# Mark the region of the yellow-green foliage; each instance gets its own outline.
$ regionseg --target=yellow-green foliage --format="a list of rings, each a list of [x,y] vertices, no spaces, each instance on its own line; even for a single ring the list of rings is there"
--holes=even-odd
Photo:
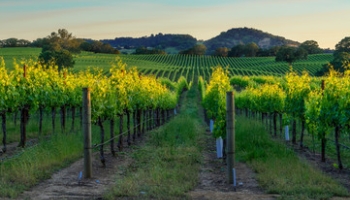
[[[205,96],[203,101],[203,105],[207,112],[209,117],[214,119],[215,121],[214,133],[214,137],[225,137],[225,130],[226,98],[226,92],[232,90],[230,83],[230,80],[228,76],[228,72],[221,67],[222,66],[218,66],[213,69],[213,72],[205,91]]]
[[[285,110],[284,109],[285,93],[281,87],[277,84],[275,85],[266,84],[255,87],[249,87],[245,90],[235,95],[235,107],[242,109],[248,109],[264,113],[272,113],[276,112],[281,113]]]

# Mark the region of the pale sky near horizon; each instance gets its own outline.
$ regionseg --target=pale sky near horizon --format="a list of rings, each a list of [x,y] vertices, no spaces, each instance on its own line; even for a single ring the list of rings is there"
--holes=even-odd
[[[65,28],[75,36],[79,38],[104,39],[112,39],[125,36],[140,37],[160,33],[189,34],[198,39],[206,40],[212,38],[229,29],[243,27],[253,28],[300,42],[311,40],[317,41],[320,47],[333,49],[338,42],[345,37],[350,36],[350,0],[344,0],[177,0],[98,0],[0,0],[0,40],[12,37],[30,40],[45,37],[61,28]]]

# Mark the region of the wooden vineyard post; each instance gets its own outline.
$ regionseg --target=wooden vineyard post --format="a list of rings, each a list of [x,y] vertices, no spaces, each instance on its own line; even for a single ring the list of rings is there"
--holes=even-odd
[[[228,175],[227,179],[229,184],[233,184],[235,188],[236,186],[236,182],[235,161],[235,123],[234,125],[235,117],[234,96],[232,91],[230,91],[226,93],[226,109],[227,107],[226,114],[226,125],[227,155],[227,175]]]
[[[92,158],[91,137],[91,105],[90,92],[89,88],[83,88],[83,103],[82,110],[83,108],[82,123],[83,127],[84,143],[84,178],[91,178],[92,176]]]
[[[20,131],[20,141],[18,145],[18,147],[20,147],[24,148],[26,143],[26,125],[29,119],[29,106],[30,105],[26,104],[21,108],[21,114]],[[27,79],[27,66],[25,65],[23,65],[23,75],[24,79]]]
[[[325,156],[326,150],[326,144],[327,140],[325,136],[326,132],[325,134],[324,130],[321,134],[322,138],[321,139],[321,162],[325,162],[326,160]],[[321,84],[322,96],[324,95],[325,84],[325,80],[322,80]]]

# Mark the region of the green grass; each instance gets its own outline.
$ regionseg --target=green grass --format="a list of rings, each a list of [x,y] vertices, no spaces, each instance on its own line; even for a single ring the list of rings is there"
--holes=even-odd
[[[14,58],[17,62],[24,61],[29,59],[33,59],[36,60],[38,57],[41,51],[41,48],[21,47],[17,47],[15,48],[0,48],[0,57],[3,57],[5,62],[5,66],[10,70],[13,69],[14,64]]]
[[[258,122],[247,119],[238,116],[236,128],[237,159],[246,162],[256,171],[259,184],[264,188],[267,193],[274,193],[281,194],[281,199],[327,199],[336,196],[348,196],[349,194],[345,188],[331,178],[324,174],[319,170],[314,168],[304,160],[299,159],[292,150],[288,148],[283,144],[277,142],[271,139],[269,135],[265,130],[264,125]]]
[[[109,192],[105,194],[104,198],[113,199],[123,197],[146,199],[182,199],[187,198],[186,193],[195,187],[197,183],[201,159],[201,139],[205,130],[198,117],[198,108],[194,98],[196,98],[194,86],[188,93],[180,114],[173,119],[167,124],[160,128],[149,133],[149,139],[145,145],[136,149],[132,154],[133,163],[125,172],[125,177],[121,176],[116,177],[116,184]]]
[[[11,159],[0,163],[0,197],[9,197],[13,198],[19,195],[23,191],[33,186],[42,180],[50,177],[53,172],[68,165],[78,158],[82,156],[82,144],[83,139],[82,134],[72,134],[68,135],[58,134],[52,136],[34,147],[24,149],[22,154]]]

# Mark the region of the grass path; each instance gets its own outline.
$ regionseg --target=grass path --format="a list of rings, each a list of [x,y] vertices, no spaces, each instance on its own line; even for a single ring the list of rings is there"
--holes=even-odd
[[[187,198],[186,193],[197,185],[198,179],[198,173],[201,163],[201,151],[203,144],[203,136],[201,135],[205,130],[198,117],[198,108],[196,90],[193,88],[184,94],[181,104],[181,109],[178,115],[167,124],[149,133],[149,139],[143,147],[135,151],[132,156],[134,162],[129,168],[125,170],[126,176],[117,176],[115,185],[105,196],[106,199],[112,199],[125,197],[139,199],[137,198],[172,199],[180,199]]]

